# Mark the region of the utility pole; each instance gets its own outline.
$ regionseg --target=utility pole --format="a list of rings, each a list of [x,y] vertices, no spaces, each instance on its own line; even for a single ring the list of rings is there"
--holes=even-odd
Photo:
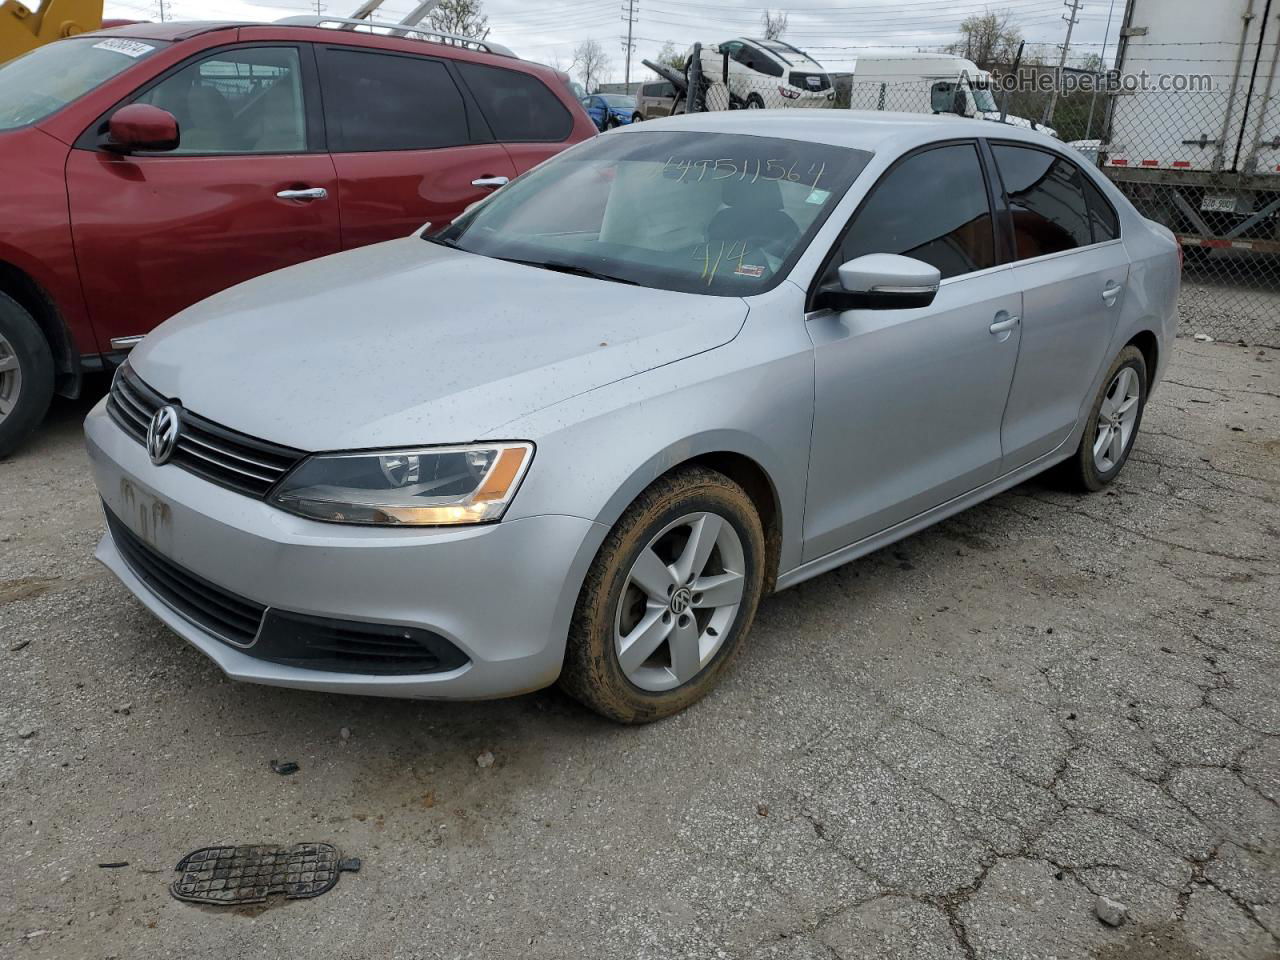
[[[1052,120],[1058,99],[1062,81],[1062,76],[1067,60],[1073,29],[1078,20],[1082,0],[1064,0],[1064,5],[1070,9],[1069,13],[1062,18],[1067,21],[1067,33],[1063,46],[1052,96],[1043,122],[1048,125]]]
[[[627,24],[627,36],[624,43],[625,57],[624,84],[628,94],[630,91],[630,69],[631,59],[634,47],[633,36],[633,29],[636,18],[636,0],[627,0],[627,5],[623,10]]]
[[[158,18],[160,22],[165,22],[167,19],[167,7],[166,0],[157,0],[158,14]]]

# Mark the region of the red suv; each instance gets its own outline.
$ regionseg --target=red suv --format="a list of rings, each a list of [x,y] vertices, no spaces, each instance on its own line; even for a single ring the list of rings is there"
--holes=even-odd
[[[390,34],[343,22],[314,20],[309,24],[136,24],[58,41],[0,66],[0,457],[11,450],[41,420],[53,392],[75,397],[84,371],[109,367],[142,335],[177,311],[233,284],[311,258],[408,234],[430,222],[439,229],[491,190],[569,145],[596,134],[560,72],[520,60],[502,47],[413,29]],[[252,344],[228,344],[228,350],[253,350]]]

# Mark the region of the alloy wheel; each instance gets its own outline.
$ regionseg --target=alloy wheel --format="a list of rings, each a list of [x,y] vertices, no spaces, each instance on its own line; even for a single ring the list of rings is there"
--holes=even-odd
[[[736,621],[745,586],[745,554],[740,536],[732,524],[714,513],[698,512],[681,517],[664,527],[636,557],[623,587],[614,620],[614,647],[622,672],[631,683],[645,691],[658,692],[672,689],[691,680],[713,659]]]
[[[1137,372],[1129,365],[1119,371],[1109,386],[1104,396],[1099,410],[1096,433],[1093,445],[1094,464],[1099,474],[1105,474],[1114,469],[1121,460],[1132,438],[1139,414],[1140,386]]]
[[[18,357],[12,344],[0,333],[0,421],[4,421],[16,407],[22,387],[22,372]]]

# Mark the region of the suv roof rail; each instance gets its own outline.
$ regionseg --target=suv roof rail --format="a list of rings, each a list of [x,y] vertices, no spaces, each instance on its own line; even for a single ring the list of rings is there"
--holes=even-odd
[[[311,26],[331,29],[356,30],[363,28],[365,32],[378,33],[410,39],[461,47],[475,51],[516,58],[516,54],[505,46],[486,40],[478,40],[417,25],[376,20],[325,16],[304,15],[283,18],[274,22],[281,25]]]

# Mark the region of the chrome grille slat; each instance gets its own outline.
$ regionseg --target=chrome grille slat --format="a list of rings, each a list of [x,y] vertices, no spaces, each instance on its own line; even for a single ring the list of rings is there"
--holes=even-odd
[[[178,442],[178,448],[191,455],[213,464],[222,469],[228,469],[226,461],[217,457],[200,451],[189,436],[180,436]],[[243,467],[237,467],[238,471],[265,482],[273,483],[279,479],[280,473],[269,473],[265,474],[253,471]]]
[[[177,447],[168,463],[220,486],[257,498],[264,498],[271,488],[305,456],[304,452],[245,435],[208,420],[181,407],[181,424]],[[170,401],[142,381],[126,363],[114,378],[107,406],[108,412],[122,429],[140,443],[145,444],[150,422],[156,411]]]
[[[277,474],[282,469],[280,465],[270,463],[237,453],[224,446],[217,445],[206,438],[198,437],[194,435],[185,435],[180,438],[180,444],[186,442],[201,447],[221,456],[230,458]]]

